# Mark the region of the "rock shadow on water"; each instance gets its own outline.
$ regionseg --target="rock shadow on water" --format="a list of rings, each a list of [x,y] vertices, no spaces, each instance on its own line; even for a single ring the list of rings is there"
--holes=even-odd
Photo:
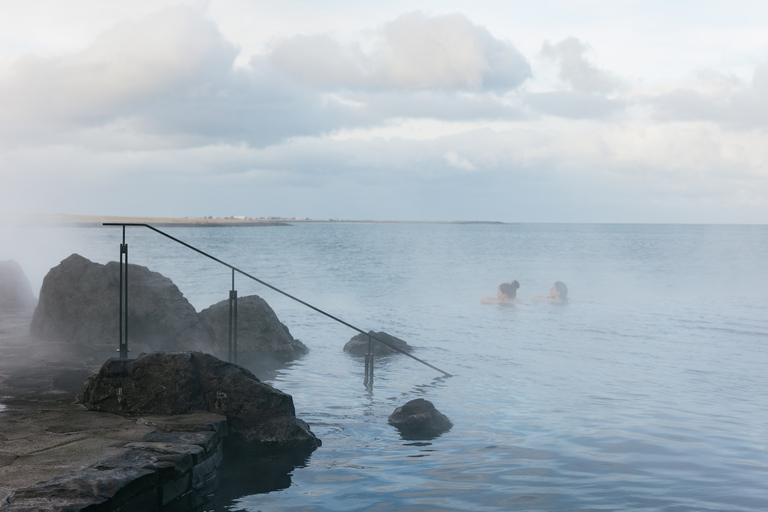
[[[237,510],[237,508],[232,508],[236,501],[247,496],[284,490],[291,486],[293,470],[308,466],[311,454],[300,451],[288,451],[280,453],[263,453],[241,439],[235,438],[227,438],[224,443],[224,464],[220,467],[218,483],[215,493],[207,496],[204,505],[194,509],[197,512],[212,510]]]

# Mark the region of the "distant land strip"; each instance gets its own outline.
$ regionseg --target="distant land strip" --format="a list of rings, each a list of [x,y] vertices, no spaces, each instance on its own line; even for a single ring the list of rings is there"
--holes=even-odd
[[[288,218],[279,217],[255,218],[242,216],[222,217],[143,217],[57,214],[36,214],[15,217],[15,222],[25,224],[78,226],[85,227],[99,226],[106,223],[147,224],[157,227],[242,227],[265,226],[288,226],[295,223],[420,223],[447,224],[504,224],[499,221],[422,221],[414,220],[406,221],[384,220],[346,220],[334,218],[328,219]],[[10,219],[2,219],[6,222]]]

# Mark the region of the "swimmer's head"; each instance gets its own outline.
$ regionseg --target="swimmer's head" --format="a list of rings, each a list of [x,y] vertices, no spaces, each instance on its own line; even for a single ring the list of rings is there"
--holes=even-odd
[[[509,283],[502,283],[499,287],[500,293],[504,294],[508,299],[512,299],[516,298],[516,291],[520,286],[517,280],[515,280]]]
[[[568,293],[568,289],[566,285],[562,281],[558,281],[554,283],[553,289],[557,292],[557,298],[563,301],[567,300]]]

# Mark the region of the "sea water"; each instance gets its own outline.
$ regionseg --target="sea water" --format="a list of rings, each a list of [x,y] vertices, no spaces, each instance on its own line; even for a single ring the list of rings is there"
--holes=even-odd
[[[377,359],[373,389],[364,388],[363,360],[345,354],[341,348],[357,332],[238,274],[234,281],[240,297],[256,293],[266,299],[293,334],[311,349],[308,355],[261,378],[293,396],[297,416],[307,421],[324,446],[301,460],[256,459],[225,465],[220,489],[200,510],[290,511],[579,510],[768,511],[768,226],[512,224],[298,223],[289,226],[222,228],[169,228],[165,231],[363,330],[383,331],[408,341],[417,357],[451,374],[451,378],[402,355]],[[130,261],[168,275],[198,310],[227,298],[232,284],[231,270],[144,228],[127,228]],[[100,263],[119,258],[120,228],[26,229],[25,239],[53,241],[45,251],[27,249],[31,281],[38,290],[45,270],[74,251]],[[435,439],[405,440],[386,420],[395,408],[414,398],[426,398],[453,421],[453,428]],[[519,306],[481,305],[480,298],[494,295],[500,282],[519,280]],[[546,295],[556,279],[569,285],[568,304],[531,303],[531,296]]]

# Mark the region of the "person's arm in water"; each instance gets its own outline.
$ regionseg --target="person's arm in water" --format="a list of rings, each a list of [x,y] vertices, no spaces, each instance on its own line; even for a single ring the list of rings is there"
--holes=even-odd
[[[559,290],[557,289],[558,283],[557,283],[551,287],[549,296],[536,296],[532,298],[532,302],[562,302],[561,294]]]

